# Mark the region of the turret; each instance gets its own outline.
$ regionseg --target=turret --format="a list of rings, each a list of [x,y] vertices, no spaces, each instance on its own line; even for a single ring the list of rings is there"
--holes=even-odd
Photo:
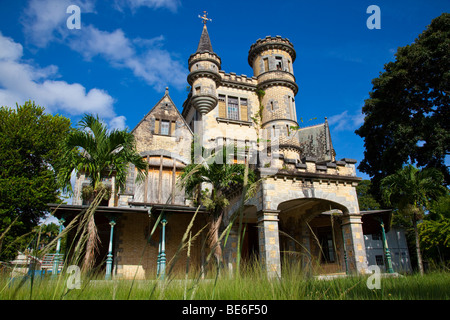
[[[280,150],[286,156],[292,159],[299,159],[300,155],[300,147],[296,130],[298,126],[295,105],[295,96],[299,90],[295,80],[293,69],[293,63],[296,57],[296,53],[293,45],[290,41],[279,36],[273,37],[268,36],[264,39],[259,39],[251,47],[249,51],[248,60],[249,65],[253,68],[253,72],[258,81],[258,89],[265,91],[262,101],[263,108],[261,125],[263,129],[269,130],[272,136],[278,131],[278,138]]]
[[[206,25],[204,24],[198,47],[196,52],[189,57],[189,68],[190,72],[187,78],[188,83],[191,85],[192,93],[191,103],[201,114],[205,114],[214,109],[218,101],[216,89],[220,84],[221,76],[218,74],[221,67],[221,58],[215,53],[213,51]]]

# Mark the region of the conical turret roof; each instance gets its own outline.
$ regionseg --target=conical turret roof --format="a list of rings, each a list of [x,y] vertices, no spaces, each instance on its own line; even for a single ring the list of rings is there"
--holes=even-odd
[[[207,29],[206,24],[204,24],[203,29],[198,46],[196,53],[201,52],[207,51],[213,53],[213,51],[209,35]]]

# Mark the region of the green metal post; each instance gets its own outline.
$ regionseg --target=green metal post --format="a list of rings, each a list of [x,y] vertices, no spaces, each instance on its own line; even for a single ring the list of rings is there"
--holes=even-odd
[[[114,227],[116,223],[114,219],[111,219],[109,224],[110,224],[111,227],[110,232],[110,239],[109,244],[107,257],[106,262],[106,270],[105,279],[110,281],[112,272],[113,255],[112,251],[113,239],[113,235]]]
[[[384,224],[381,218],[380,219],[380,223],[382,234],[383,245],[386,263],[387,263],[387,272],[390,273],[394,273],[393,266],[392,268],[392,263],[390,251],[388,247],[387,240],[385,232]]]
[[[165,229],[167,222],[167,220],[165,216],[165,214],[161,220],[162,229],[161,227],[161,235],[159,247],[159,251],[157,265],[157,275],[162,279],[166,278],[165,277],[166,260],[165,245]]]
[[[349,274],[348,265],[346,250],[345,240],[344,231],[342,226],[341,224],[342,237],[343,243],[344,259],[346,271],[347,276]]]
[[[65,221],[64,217],[59,220],[60,225],[59,228],[59,232],[58,237],[56,251],[53,261],[52,274],[54,276],[56,276],[58,271],[59,265],[59,258],[61,242],[61,238],[59,236],[60,236],[62,232],[63,224]]]

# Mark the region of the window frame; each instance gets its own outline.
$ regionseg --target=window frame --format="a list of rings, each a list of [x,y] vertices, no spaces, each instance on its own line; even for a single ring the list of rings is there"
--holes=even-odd
[[[171,121],[167,120],[160,119],[160,135],[170,136],[170,131]],[[163,131],[163,123],[164,125],[164,132]],[[166,129],[165,125],[167,125],[167,127]],[[167,128],[167,134],[166,131]]]

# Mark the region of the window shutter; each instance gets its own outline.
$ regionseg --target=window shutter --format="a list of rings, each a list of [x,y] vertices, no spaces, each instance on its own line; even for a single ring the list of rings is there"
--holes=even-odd
[[[219,95],[219,103],[218,101],[219,109],[219,117],[222,118],[226,118],[226,111],[225,96]]]
[[[240,119],[243,121],[248,121],[248,111],[247,100],[245,99],[240,99]]]
[[[160,120],[159,119],[155,119],[155,125],[154,132],[155,134],[159,134],[160,133],[159,126],[160,122],[159,124]]]

